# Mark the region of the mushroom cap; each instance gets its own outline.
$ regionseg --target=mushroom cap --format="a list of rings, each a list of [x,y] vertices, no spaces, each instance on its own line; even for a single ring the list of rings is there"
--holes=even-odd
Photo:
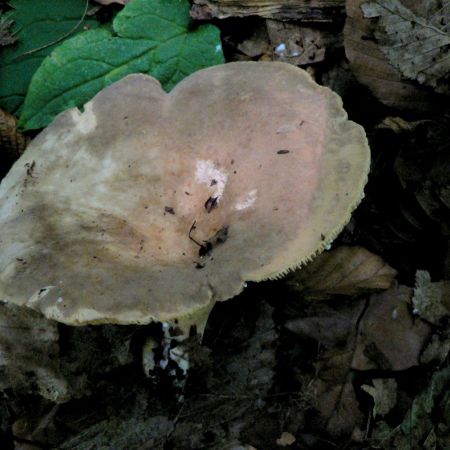
[[[369,147],[362,127],[348,120],[339,96],[314,82],[305,71],[284,63],[262,62],[239,62],[204,69],[186,78],[167,94],[156,79],[145,75],[131,75],[102,90],[80,112],[76,107],[62,113],[34,140],[0,185],[0,298],[37,309],[50,318],[70,324],[103,323],[141,323],[187,317],[209,307],[213,302],[229,299],[242,291],[245,282],[274,278],[307,262],[336,237],[361,199],[369,170]]]

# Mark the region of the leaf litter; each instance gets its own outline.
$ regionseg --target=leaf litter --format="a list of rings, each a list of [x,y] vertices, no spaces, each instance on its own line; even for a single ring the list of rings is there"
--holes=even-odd
[[[425,84],[435,88],[439,91],[448,92],[448,87],[450,68],[449,48],[450,44],[449,18],[450,14],[450,2],[444,1],[429,0],[421,3],[418,13],[404,5],[400,0],[378,0],[374,2],[364,3],[361,7],[366,18],[378,18],[377,30],[375,34],[378,40],[378,45],[381,50],[388,58],[391,64],[398,68],[405,77],[416,80],[421,84]]]
[[[5,436],[8,443],[12,433],[16,448],[43,444],[52,448],[134,448],[217,449],[320,448],[320,450],[345,445],[348,448],[446,449],[450,439],[448,280],[450,275],[445,117],[406,116],[397,111],[382,111],[373,99],[366,100],[365,112],[371,116],[367,126],[374,154],[371,185],[367,188],[366,200],[331,252],[326,252],[301,271],[286,279],[249,287],[239,301],[231,301],[214,310],[201,347],[192,340],[193,367],[184,390],[184,400],[178,401],[172,383],[162,375],[153,380],[142,373],[142,345],[153,332],[152,327],[116,326],[79,327],[56,326],[33,313],[33,318],[16,306],[13,315],[1,308],[3,333],[0,334],[1,368],[0,439]],[[248,58],[278,57],[266,34],[250,38],[240,50]],[[338,57],[339,39],[311,62],[316,65],[313,74],[328,77],[326,63]],[[444,13],[436,8],[437,2],[424,2],[426,10],[413,11],[419,29]],[[423,83],[444,92],[439,71],[426,71]],[[390,41],[385,23],[381,14],[376,21],[378,44]],[[345,91],[356,83],[350,80],[342,82],[344,101],[349,101],[349,112],[365,122],[368,117],[352,109],[352,100],[345,100]],[[290,25],[274,24],[274,29],[289,29]],[[370,2],[380,4],[401,3],[384,1]],[[440,41],[429,37],[440,49]]]

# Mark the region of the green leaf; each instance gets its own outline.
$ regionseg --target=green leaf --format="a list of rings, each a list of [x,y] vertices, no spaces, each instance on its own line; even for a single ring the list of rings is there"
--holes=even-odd
[[[179,81],[191,73],[205,67],[223,63],[223,56],[220,44],[219,30],[211,25],[205,25],[191,30],[190,7],[187,0],[132,0],[116,17],[113,23],[113,31],[98,29],[86,32],[66,41],[45,59],[33,78],[25,102],[20,121],[21,126],[27,129],[45,127],[59,113],[65,109],[75,106],[81,107],[101,89],[128,74],[138,72],[150,74],[158,79],[166,90],[170,90]]]
[[[17,42],[0,50],[0,107],[12,113],[17,114],[23,103],[31,78],[45,57],[65,38],[73,35],[87,26],[91,28],[98,26],[98,22],[93,19],[83,19],[87,4],[86,0],[12,0],[8,3],[15,9],[7,13],[7,19],[15,22],[11,30],[13,36],[18,38]]]

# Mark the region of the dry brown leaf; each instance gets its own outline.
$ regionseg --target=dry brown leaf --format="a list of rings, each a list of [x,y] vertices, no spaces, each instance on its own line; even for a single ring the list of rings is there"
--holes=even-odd
[[[306,317],[301,317],[287,321],[285,327],[294,333],[304,338],[314,339],[322,345],[328,348],[346,344],[349,337],[351,337],[355,331],[358,319],[362,313],[365,307],[365,301],[353,301],[349,303],[339,302],[335,309],[325,305],[321,306],[320,310],[312,314],[307,314]]]
[[[314,392],[317,407],[321,417],[324,422],[323,427],[331,436],[338,437],[344,434],[349,435],[361,424],[363,419],[355,393],[352,384],[350,375],[343,383],[332,383],[316,380],[310,387]]]
[[[398,70],[392,66],[378,46],[374,35],[375,25],[363,16],[361,6],[366,0],[346,0],[347,17],[344,32],[344,40],[346,56],[350,62],[351,69],[360,83],[368,87],[377,99],[388,106],[400,109],[423,112],[432,110],[435,100],[428,90],[413,82],[403,78]]]
[[[413,290],[407,287],[401,286],[387,290],[380,294],[373,294],[370,299],[370,303],[360,322],[355,352],[352,363],[352,369],[359,370],[381,369],[386,370],[404,370],[419,364],[419,356],[430,333],[430,327],[424,323],[413,318],[409,311]]]
[[[237,44],[237,49],[245,55],[251,58],[257,58],[271,53],[271,48],[267,32],[267,28],[265,22],[258,25],[255,29],[252,35],[248,38]]]
[[[420,83],[431,86],[439,91],[450,93],[449,85],[450,61],[448,50],[450,43],[450,34],[448,30],[448,23],[450,11],[450,2],[438,0],[429,0],[421,2],[421,6],[413,5],[414,11],[409,8],[407,1],[391,0],[377,0],[365,3],[361,6],[365,17],[371,19],[378,18],[375,34],[378,46],[391,64],[399,70],[405,77],[416,80]]]
[[[323,253],[303,269],[295,273],[288,281],[290,285],[311,296],[318,297],[324,297],[335,294],[346,295],[357,295],[368,291],[388,289],[393,285],[397,272],[386,263],[378,256],[361,247],[351,247],[341,246],[331,251]]]
[[[358,320],[365,308],[365,300],[334,302],[327,305],[322,302],[312,302],[310,309],[314,309],[313,316],[309,310],[304,317],[288,322],[287,327],[303,338],[316,339],[320,345],[316,347],[321,350],[312,363],[314,367],[314,373],[309,380],[303,378],[302,383],[306,387],[303,395],[307,398],[311,398],[311,405],[316,410],[317,418],[314,422],[316,427],[321,430],[325,429],[333,436],[350,435],[362,424],[362,417],[352,383],[351,365],[354,351]],[[311,347],[311,342],[304,345]]]

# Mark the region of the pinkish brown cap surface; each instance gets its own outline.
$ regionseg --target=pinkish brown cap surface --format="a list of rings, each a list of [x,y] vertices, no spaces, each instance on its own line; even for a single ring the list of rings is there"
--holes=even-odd
[[[0,185],[0,298],[42,311],[47,317],[71,324],[98,323],[141,323],[185,317],[214,303],[235,296],[243,289],[244,282],[274,278],[308,261],[336,237],[361,199],[369,168],[369,147],[362,127],[348,120],[338,95],[316,84],[305,71],[285,63],[246,62],[218,66],[191,74],[166,95],[156,80],[146,75],[131,75],[106,88],[85,105],[83,114],[76,107],[59,115],[52,124],[36,138]]]

